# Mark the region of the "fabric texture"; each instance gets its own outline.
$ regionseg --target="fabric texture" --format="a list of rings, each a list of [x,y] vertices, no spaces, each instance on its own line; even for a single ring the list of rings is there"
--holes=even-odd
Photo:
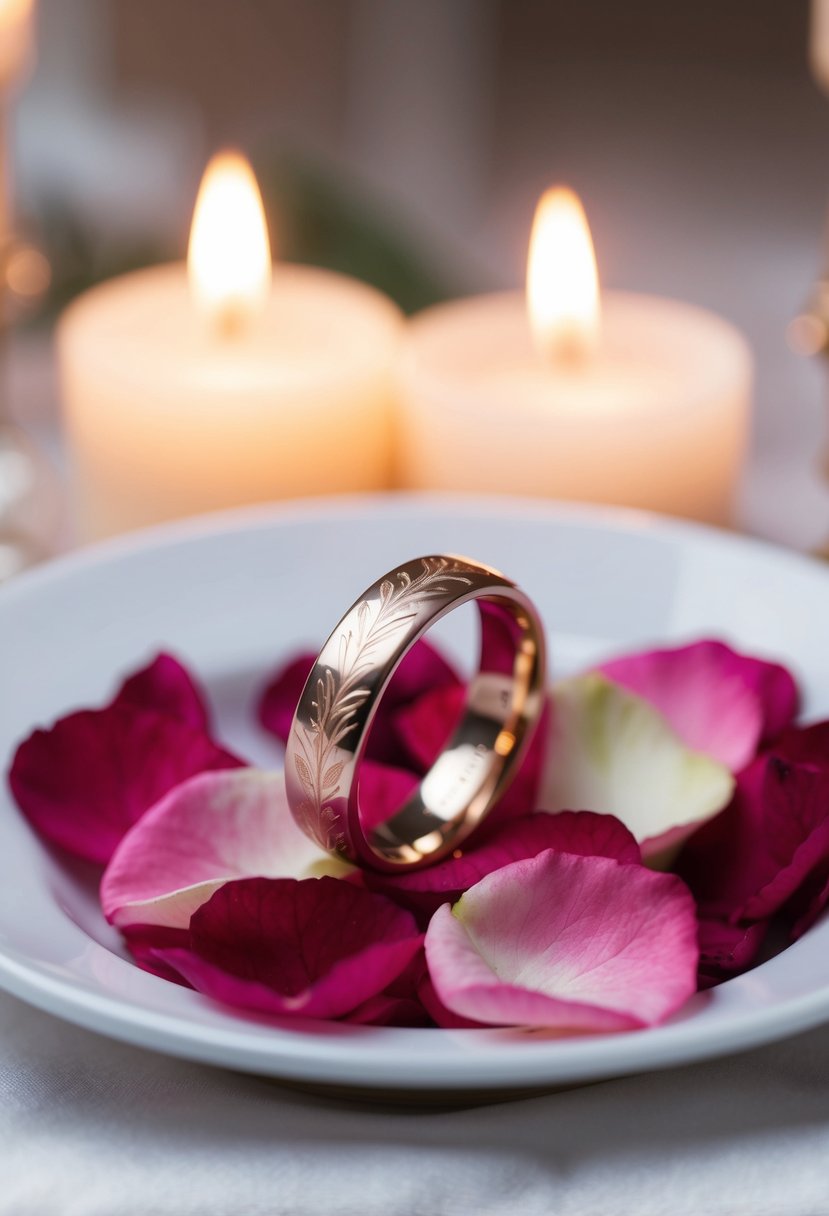
[[[829,1211],[829,1027],[772,1046],[719,1061],[475,1109],[447,1110],[360,1106],[285,1089],[271,1081],[185,1063],[102,1039],[0,994],[0,1215],[5,1216],[464,1216],[666,1216],[816,1216]]]

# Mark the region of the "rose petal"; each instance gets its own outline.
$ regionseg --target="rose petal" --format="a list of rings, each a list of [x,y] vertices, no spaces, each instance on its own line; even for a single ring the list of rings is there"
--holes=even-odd
[[[595,673],[562,682],[554,688],[552,743],[541,798],[543,808],[553,813],[566,809],[587,809],[614,815],[628,827],[641,846],[644,858],[653,858],[671,849],[729,802],[735,781],[726,767],[683,746],[651,704]]]
[[[463,850],[437,864],[411,872],[383,874],[366,871],[362,877],[370,889],[382,891],[398,902],[420,913],[431,914],[443,903],[456,901],[468,889],[488,874],[518,860],[534,857],[546,849],[583,855],[606,856],[625,863],[641,862],[640,849],[630,832],[615,817],[587,812],[563,812],[556,815],[538,813],[506,822],[483,838],[477,837]]]
[[[464,895],[454,909],[442,905],[430,922],[425,944],[429,972],[441,1002],[456,1015],[491,1024],[542,1026],[561,1030],[608,1031],[658,1024],[676,1010],[695,991],[698,954],[694,903],[685,885],[673,875],[657,874],[641,866],[621,865],[610,859],[549,852],[493,872]]]
[[[243,762],[214,743],[203,731],[170,715],[118,703],[101,710],[82,710],[61,719],[49,730],[36,730],[17,750],[9,775],[10,788],[20,808],[38,833],[47,840],[83,858],[105,864],[127,831],[146,811],[175,786],[198,772],[240,767]]]
[[[790,939],[795,942],[817,922],[829,903],[829,857],[824,857],[815,871],[801,887],[786,909],[792,923],[790,931]]]
[[[747,927],[731,925],[720,920],[703,919],[698,922],[698,937],[700,948],[698,983],[699,988],[706,988],[723,981],[750,968],[756,961],[768,929],[768,922],[761,922]]]
[[[176,968],[197,990],[214,999],[246,1009],[319,1018],[341,1018],[383,991],[419,951],[422,938],[411,915],[386,899],[347,882],[327,877],[303,880],[254,878],[228,883],[194,914],[191,923],[191,949],[160,950],[159,957]]]
[[[424,1027],[432,1024],[432,1019],[423,1004],[418,1000],[397,997],[381,993],[365,1002],[342,1019],[350,1023],[368,1025],[408,1027]]]
[[[422,1005],[436,1025],[442,1029],[485,1029],[487,1024],[468,1018],[464,1018],[448,1009],[440,999],[428,973],[422,980],[419,990],[419,997]]]
[[[810,893],[812,920],[824,906],[822,892],[824,874],[829,866],[829,722],[807,728],[787,730],[770,753],[759,758],[740,775],[736,795],[726,811],[690,841],[680,860],[680,870],[696,894],[705,915],[738,923],[766,919],[779,910],[808,883],[817,888]]]
[[[427,974],[426,961],[422,943],[403,971],[391,981],[379,996],[371,999],[348,1015],[348,1021],[388,1025],[432,1025],[432,1020],[419,997],[420,985]]]
[[[126,944],[135,962],[140,968],[167,980],[186,987],[193,987],[176,970],[161,960],[158,956],[159,951],[172,948],[187,948],[189,944],[189,929],[173,929],[155,925],[130,925],[121,930]]]
[[[421,778],[413,772],[366,760],[361,765],[359,775],[359,804],[361,824],[364,830],[369,830],[385,822],[403,807],[415,790]]]
[[[210,727],[209,716],[205,697],[190,674],[178,660],[166,653],[160,653],[151,663],[125,680],[115,698],[115,703],[129,705],[142,709],[165,713],[188,723],[196,729],[207,731]]]
[[[367,757],[390,766],[405,768],[412,767],[415,759],[410,750],[407,739],[401,736],[395,721],[397,710],[425,692],[448,687],[459,687],[459,680],[451,667],[435,648],[422,639],[409,652],[402,661],[382,699],[368,740]],[[259,703],[258,714],[261,724],[284,743],[287,739],[298,701],[316,657],[312,654],[302,654],[281,669],[265,688]]]
[[[260,724],[283,743],[287,741],[296,708],[308,677],[316,660],[316,654],[303,652],[278,670],[268,683],[261,694],[257,708],[257,714]]]
[[[186,928],[194,911],[229,880],[256,876],[304,878],[326,873],[343,874],[351,868],[324,853],[296,826],[287,801],[283,775],[248,768],[197,775],[169,792],[123,839],[112,858],[101,883],[101,902],[106,919],[120,927],[135,924]]]
[[[448,742],[462,714],[466,698],[466,690],[461,684],[448,684],[429,690],[399,707],[393,714],[393,725],[416,769],[422,773],[427,771]]]
[[[797,708],[798,690],[792,677],[785,667],[740,654],[719,641],[702,641],[686,646],[622,656],[597,668],[604,676],[651,703],[665,718],[686,747],[704,753],[737,772],[753,758],[760,744],[776,737],[793,718]]]

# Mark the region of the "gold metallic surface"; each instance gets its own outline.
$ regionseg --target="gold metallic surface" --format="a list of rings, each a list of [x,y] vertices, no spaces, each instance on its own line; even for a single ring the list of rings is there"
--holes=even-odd
[[[543,709],[545,674],[544,630],[532,603],[516,585],[493,569],[464,558],[437,555],[406,562],[375,582],[349,609],[323,647],[301,695],[288,739],[285,766],[289,804],[299,826],[325,849],[364,867],[394,871],[426,865],[454,851],[499,799],[514,776]],[[403,657],[439,618],[468,602],[475,602],[481,617],[481,651],[478,671],[468,687],[465,712],[448,744],[405,805],[380,827],[364,832],[358,802],[360,764],[377,707]]]

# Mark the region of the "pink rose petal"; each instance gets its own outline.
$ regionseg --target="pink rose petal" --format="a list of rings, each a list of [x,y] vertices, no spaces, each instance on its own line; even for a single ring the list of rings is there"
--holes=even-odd
[[[364,881],[371,889],[378,890],[419,913],[431,914],[443,903],[456,901],[468,889],[488,874],[518,860],[534,857],[548,849],[580,855],[610,857],[620,862],[638,864],[641,860],[640,849],[631,833],[613,816],[582,812],[563,812],[556,815],[537,813],[508,821],[486,834],[474,837],[467,847],[441,862],[421,870],[396,874],[365,872]]]
[[[776,737],[793,718],[798,704],[798,690],[789,672],[782,666],[740,654],[719,641],[702,641],[678,648],[657,650],[624,656],[603,664],[598,670],[614,682],[647,700],[662,713],[681,740],[693,750],[705,753],[737,772],[752,759],[761,743]]]
[[[695,908],[689,892],[678,878],[600,857],[583,857],[549,851],[491,873],[463,896],[454,909],[444,904],[430,921],[425,944],[430,975],[440,1001],[454,1014],[488,1024],[540,1026],[562,1030],[609,1031],[658,1024],[679,1008],[695,990],[698,953]]]
[[[282,774],[247,768],[199,774],[173,789],[128,832],[113,855],[101,884],[101,902],[106,919],[122,928],[131,924],[158,925],[186,929],[195,910],[228,880],[257,876],[303,878],[325,873],[343,873],[349,868],[325,854],[297,827],[289,809]]]
[[[243,762],[217,745],[201,730],[178,718],[119,702],[101,710],[81,710],[59,720],[50,730],[37,730],[17,749],[9,775],[10,788],[21,810],[38,833],[48,841],[91,861],[106,863],[126,832],[146,811],[175,786],[198,772],[240,767]]]
[[[369,759],[400,768],[417,767],[407,739],[399,731],[395,720],[398,709],[426,692],[449,687],[460,687],[458,678],[449,664],[431,644],[423,640],[415,645],[402,661],[382,699],[368,742],[367,755]],[[311,653],[298,656],[279,671],[266,687],[259,702],[258,714],[261,725],[284,743],[287,739],[298,700],[316,657]]]
[[[627,826],[641,845],[643,857],[652,865],[664,869],[685,839],[729,804],[736,782],[730,770],[706,754],[687,748],[654,705],[596,671],[557,683],[554,690],[550,751],[541,794],[541,808],[551,813],[579,808],[614,815]]]
[[[350,1013],[382,992],[407,966],[420,949],[422,938],[411,915],[386,899],[347,882],[327,877],[303,880],[254,878],[228,883],[192,916],[190,949],[159,950],[159,958],[175,967],[199,992],[224,1003],[265,1013],[299,1015],[316,1018],[337,1018]]]
[[[190,674],[178,660],[166,653],[160,653],[151,663],[125,680],[115,698],[115,703],[168,714],[188,723],[196,729],[208,731],[211,726],[205,697]]]

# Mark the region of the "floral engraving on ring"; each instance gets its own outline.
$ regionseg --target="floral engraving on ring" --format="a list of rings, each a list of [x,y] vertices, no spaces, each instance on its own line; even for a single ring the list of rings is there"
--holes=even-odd
[[[295,736],[298,748],[294,755],[296,773],[306,796],[297,811],[308,826],[324,825],[313,832],[322,846],[334,852],[344,852],[346,844],[338,813],[332,804],[340,792],[345,762],[338,750],[358,722],[360,712],[373,691],[367,681],[376,665],[377,649],[397,636],[416,617],[420,605],[448,594],[452,584],[472,585],[467,567],[443,557],[421,558],[421,571],[413,577],[406,569],[399,570],[379,584],[379,599],[360,601],[348,616],[348,623],[339,637],[337,670],[327,666],[316,679],[310,719],[307,725],[298,725]]]

